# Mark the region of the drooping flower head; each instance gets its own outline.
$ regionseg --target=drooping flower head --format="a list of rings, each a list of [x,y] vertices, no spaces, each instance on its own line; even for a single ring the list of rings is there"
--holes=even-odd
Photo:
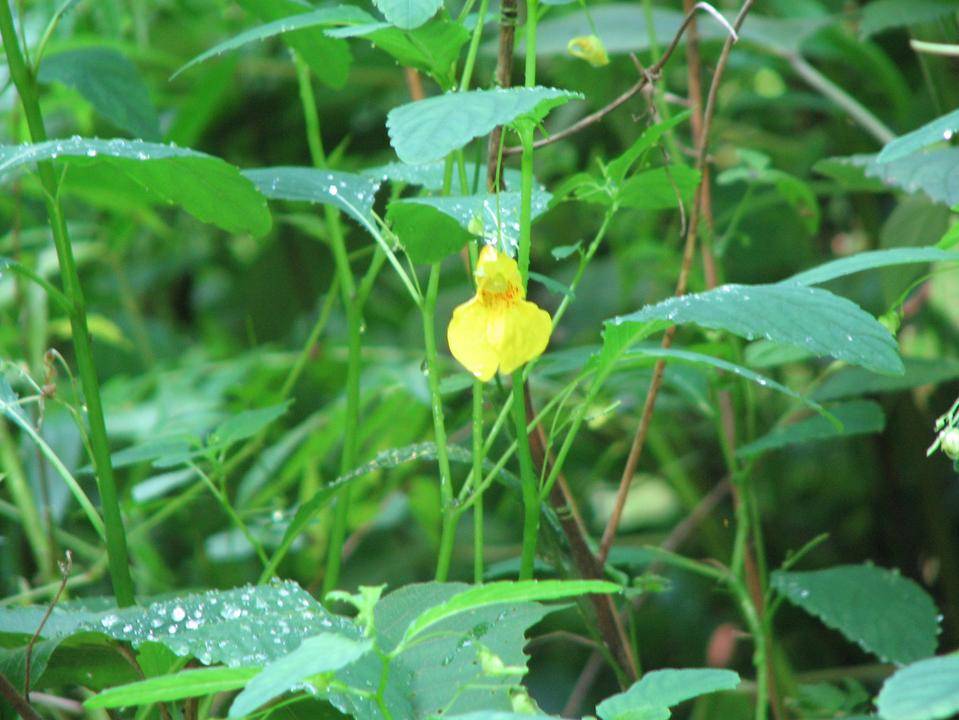
[[[448,327],[447,338],[452,355],[479,380],[486,382],[493,378],[497,370],[507,375],[539,355],[546,349],[552,327],[550,315],[533,303],[525,300],[525,291],[516,261],[507,255],[499,253],[492,246],[486,246],[480,253],[475,272],[477,291],[475,296],[455,309]]]

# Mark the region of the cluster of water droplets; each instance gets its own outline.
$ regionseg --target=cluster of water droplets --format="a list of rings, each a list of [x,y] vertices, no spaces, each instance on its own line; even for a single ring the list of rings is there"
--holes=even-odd
[[[264,663],[287,654],[299,646],[303,639],[323,632],[343,629],[352,624],[347,620],[330,615],[318,602],[295,583],[286,581],[256,587],[247,586],[227,591],[213,591],[152,603],[145,607],[124,608],[104,614],[89,628],[135,645],[148,641],[161,643],[180,656],[195,656],[202,664],[222,663],[232,667]]]
[[[68,138],[56,139],[38,143],[25,143],[0,149],[0,176],[22,165],[62,158],[95,158],[102,156],[140,160],[144,161],[184,155],[202,155],[192,151],[177,147],[175,143],[160,145],[139,140],[118,138],[109,139],[89,138],[73,135]]]

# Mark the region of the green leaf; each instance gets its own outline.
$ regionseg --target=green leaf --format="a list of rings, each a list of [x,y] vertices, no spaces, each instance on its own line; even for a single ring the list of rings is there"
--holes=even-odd
[[[470,238],[470,234],[453,218],[435,208],[427,205],[399,201],[389,204],[388,219],[407,254],[414,263],[431,264],[459,251]]]
[[[26,680],[27,656],[28,645],[15,648],[0,648],[0,674],[8,680],[17,688],[22,688]],[[62,642],[63,638],[54,638],[34,643],[29,657],[31,674],[31,686],[35,689],[42,687],[41,682],[44,673],[53,654]]]
[[[157,113],[150,99],[149,92],[135,66],[122,54],[112,49],[101,47],[90,47],[44,56],[37,79],[43,83],[60,82],[75,89],[103,116],[117,127],[130,133],[135,137],[151,140],[160,140],[160,132]]]
[[[496,126],[509,124],[521,118],[542,119],[549,110],[572,99],[582,98],[582,94],[546,87],[483,90],[444,94],[397,107],[389,112],[387,122],[391,143],[402,161],[411,164],[425,163],[441,159],[454,150],[461,148],[473,139],[490,133]]]
[[[244,687],[260,671],[256,667],[213,667],[186,670],[108,689],[86,700],[84,706],[89,709],[106,708],[116,708],[145,705],[161,702],[167,702],[229,691]]]
[[[833,164],[842,163],[862,169],[867,177],[878,179],[890,187],[898,188],[910,193],[922,191],[934,200],[951,206],[959,204],[959,148],[944,148],[917,152],[897,160],[879,163],[876,155],[857,155],[833,159]]]
[[[99,163],[109,166],[111,170],[125,176],[144,189],[152,201],[178,205],[200,220],[214,224],[230,232],[263,235],[270,229],[271,219],[265,199],[238,169],[218,158],[188,149],[136,140],[113,139],[109,140],[73,137],[29,145],[0,146],[0,182],[9,181],[16,171],[39,162],[53,160],[80,165]]]
[[[291,401],[287,401],[276,405],[239,412],[229,417],[216,428],[210,435],[207,442],[208,447],[223,448],[244,439],[251,437],[286,413]]]
[[[886,163],[904,158],[928,146],[936,143],[950,140],[956,131],[959,131],[959,109],[941,116],[917,129],[904,135],[898,137],[886,144],[876,158],[878,163]]]
[[[930,656],[936,649],[939,628],[938,611],[931,598],[919,585],[896,572],[869,565],[848,565],[810,572],[775,572],[772,577],[772,586],[794,604],[823,621],[828,626],[838,630],[848,639],[887,662],[908,663]]]
[[[641,325],[654,321],[664,321],[670,324],[694,323],[704,328],[724,330],[748,339],[763,338],[805,349],[817,356],[829,356],[879,372],[894,374],[904,372],[895,340],[886,328],[854,303],[824,290],[789,284],[767,285],[725,285],[707,292],[671,298],[633,313],[607,321],[607,325]]]
[[[452,715],[477,711],[510,711],[510,690],[519,679],[516,675],[498,676],[485,675],[480,660],[480,649],[499,658],[503,664],[525,670],[527,658],[523,651],[525,630],[540,620],[550,609],[534,603],[518,603],[475,608],[452,616],[432,626],[432,632],[421,636],[390,662],[389,678],[384,696],[385,703],[393,718],[423,720],[437,714]],[[384,597],[376,606],[374,614],[378,648],[388,653],[396,650],[410,624],[427,608],[438,606],[471,587],[460,583],[426,583],[406,586]],[[383,671],[380,657],[370,654],[337,673],[337,680],[363,690],[378,686]],[[366,720],[383,720],[384,716],[374,700],[354,693],[330,691],[330,700],[341,711]]]
[[[479,710],[481,711],[455,715],[456,716],[439,715],[433,716],[430,720],[540,720],[548,718],[554,718],[554,716],[536,714],[518,713],[505,711]],[[568,0],[571,2],[575,0]]]
[[[325,35],[335,38],[348,38],[359,37],[368,40],[375,47],[393,56],[400,65],[415,68],[431,74],[446,89],[456,83],[453,74],[454,64],[470,36],[469,32],[462,24],[445,19],[437,18],[411,31],[401,30],[387,23],[372,22],[327,30]]]
[[[517,192],[504,192],[496,194],[483,194],[467,196],[429,197],[412,197],[393,202],[390,206],[391,214],[402,205],[416,205],[427,206],[433,210],[430,214],[440,213],[454,220],[460,229],[475,233],[482,227],[482,240],[511,255],[515,255],[518,242],[521,194]],[[531,218],[533,222],[547,210],[552,196],[547,191],[534,188],[532,195]],[[449,238],[439,235],[430,236],[424,229],[417,234],[424,236],[423,241],[429,245],[455,246],[451,252],[458,250],[463,244],[454,230]],[[418,214],[405,211],[404,215],[411,216]],[[407,228],[416,234],[416,227]],[[426,213],[417,213],[422,217],[426,218]],[[405,245],[407,239],[400,235]],[[452,254],[447,251],[442,257]]]
[[[817,285],[837,278],[872,269],[908,264],[954,261],[959,261],[959,252],[951,252],[933,247],[925,247],[913,248],[904,247],[890,249],[861,252],[851,256],[831,261],[793,276],[782,282],[806,285]]]
[[[847,190],[857,192],[868,192],[873,193],[884,192],[888,190],[888,185],[879,179],[867,176],[863,167],[852,164],[844,157],[828,157],[815,162],[813,170],[834,180]]]
[[[810,353],[803,349],[766,340],[759,340],[749,344],[745,349],[744,357],[747,365],[757,368],[777,367],[788,363],[801,362],[811,357]]]
[[[322,8],[309,12],[284,17],[240,33],[232,38],[216,45],[192,59],[181,67],[173,74],[172,79],[189,69],[211,58],[220,56],[255,41],[260,41],[289,32],[318,27],[323,28],[339,25],[349,25],[373,21],[373,16],[358,7],[350,5],[338,5]]]
[[[294,688],[313,675],[335,671],[350,664],[372,649],[372,642],[367,640],[359,641],[340,635],[329,633],[305,639],[296,650],[270,663],[246,685],[245,689],[237,696],[230,708],[228,717],[235,718],[248,715],[267,702]]]
[[[877,403],[870,401],[852,401],[845,404],[829,408],[829,412],[843,425],[839,430],[833,423],[821,416],[817,416],[784,426],[775,428],[764,436],[737,449],[736,455],[742,457],[753,457],[774,449],[824,440],[881,432],[885,424],[885,418],[881,408]]]
[[[744,378],[761,386],[779,392],[800,402],[816,412],[824,416],[830,424],[838,425],[837,421],[829,412],[816,402],[777,382],[767,377],[754,372],[749,369],[713,356],[675,348],[664,349],[660,347],[644,347],[621,356],[627,360],[637,358],[641,360],[656,359],[660,358],[699,365],[707,365]],[[605,333],[609,333],[611,328],[607,326]],[[605,351],[605,335],[604,337],[604,353]],[[614,332],[619,328],[613,327]]]
[[[640,172],[626,180],[619,188],[618,197],[622,206],[641,209],[656,210],[677,208],[681,200],[685,204],[690,202],[700,181],[700,173],[695,169],[682,165],[672,165],[667,168],[661,167]]]
[[[140,606],[102,612],[91,618],[88,613],[82,614],[72,629],[61,624],[44,632],[50,637],[59,630],[71,633],[85,630],[104,634],[114,639],[132,643],[135,647],[146,642],[160,643],[180,657],[194,657],[205,665],[221,663],[233,667],[260,665],[291,652],[306,638],[325,632],[356,633],[355,627],[350,621],[331,615],[311,596],[292,581],[180,596]]]
[[[435,624],[460,613],[496,604],[526,602],[560,599],[593,593],[605,594],[618,592],[622,589],[616,584],[604,581],[586,580],[547,580],[543,581],[529,580],[514,582],[502,581],[474,587],[455,595],[444,602],[426,610],[416,617],[407,628],[404,634],[404,642],[408,642]]]
[[[351,173],[323,170],[306,167],[269,167],[242,171],[243,175],[251,181],[263,195],[271,199],[333,205],[347,214],[366,228],[375,227],[372,212],[376,193],[381,183],[370,177]]]
[[[305,27],[289,32],[283,32],[280,36],[283,42],[298,53],[309,66],[319,80],[333,89],[340,89],[346,84],[352,59],[348,43],[325,36],[323,27]],[[298,16],[309,6],[296,0],[237,0],[239,5],[265,22],[286,21],[292,16]],[[340,11],[345,15],[355,14],[358,18],[363,10],[346,7]]]
[[[930,658],[911,664],[899,670],[886,680],[876,701],[877,708],[882,720],[937,720],[951,716],[959,711],[959,653]]]
[[[955,3],[950,0],[875,0],[861,7],[859,31],[860,37],[867,38],[887,30],[932,21],[956,11]]]
[[[647,127],[626,151],[616,158],[610,161],[606,167],[606,172],[610,179],[617,183],[621,183],[634,165],[642,162],[645,156],[658,142],[663,135],[690,117],[692,111],[684,111],[675,115],[669,119]]]
[[[410,30],[418,27],[434,16],[443,5],[443,0],[373,0],[374,4],[383,14],[389,22],[401,29]]]
[[[599,704],[596,709],[598,716],[604,720],[667,719],[670,715],[668,708],[690,699],[713,692],[735,689],[741,682],[738,674],[730,670],[703,669],[667,669],[649,672],[624,692],[612,696]]]
[[[925,385],[936,385],[959,378],[959,362],[947,359],[904,358],[905,373],[901,375],[893,376],[876,374],[860,368],[849,367],[841,369],[827,378],[811,395],[818,401],[827,401],[856,396],[897,392]]]
[[[85,626],[96,623],[103,609],[115,607],[115,600],[111,598],[88,598],[81,601],[68,601],[57,603],[43,627],[42,638],[55,638],[68,636],[82,631]],[[24,607],[0,607],[0,634],[24,635],[27,639],[35,633],[46,613],[47,606],[28,606]]]
[[[763,165],[752,164],[748,163],[722,172],[717,178],[718,185],[726,185],[736,182],[743,182],[750,186],[757,185],[770,186],[795,210],[809,233],[814,233],[818,230],[820,219],[819,201],[807,182],[783,171]],[[741,157],[748,152],[740,148],[739,153]],[[760,155],[767,163],[769,159]],[[750,155],[759,155],[750,151]]]
[[[295,540],[341,488],[350,485],[366,475],[377,470],[390,468],[416,460],[434,460],[438,457],[435,443],[426,442],[382,451],[371,461],[338,478],[320,489],[298,508],[270,562],[263,572],[264,577],[271,577]],[[472,461],[472,455],[470,451],[455,445],[451,445],[447,448],[450,461],[470,465]],[[498,475],[504,483],[514,488],[519,488],[519,480],[509,471],[501,470]],[[493,463],[487,459],[483,466],[488,469],[493,467]]]
[[[361,170],[360,173],[378,180],[411,185],[418,185],[435,192],[442,191],[444,184],[445,162],[440,162],[412,165],[396,162]],[[485,187],[486,165],[472,162],[465,162],[467,177],[472,181],[475,177],[479,186]],[[521,184],[521,172],[514,168],[503,168],[504,183],[506,188],[519,189]]]

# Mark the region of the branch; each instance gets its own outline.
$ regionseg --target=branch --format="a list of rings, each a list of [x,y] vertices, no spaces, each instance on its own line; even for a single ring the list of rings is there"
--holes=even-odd
[[[602,564],[598,562],[589,544],[587,531],[564,478],[561,472],[550,493],[549,501],[556,513],[569,545],[571,558],[579,574],[585,578],[603,578]],[[604,643],[627,678],[631,681],[638,679],[638,671],[627,634],[610,595],[590,595],[589,599],[593,605],[599,631]],[[530,438],[531,449],[536,463],[541,469],[553,466],[554,458],[548,453],[545,433],[541,424],[537,424],[536,431]],[[525,386],[525,402],[528,417],[536,417],[528,382]]]
[[[718,20],[728,31],[732,42],[738,41],[737,29],[729,23],[713,6],[706,2],[697,2],[687,14],[664,54],[634,85],[603,108],[583,118],[567,128],[534,143],[533,148],[537,149],[564,139],[600,121],[608,114],[622,105],[642,90],[647,85],[655,81],[679,44],[683,35],[694,19],[697,10],[705,11]],[[519,146],[512,146],[503,149],[503,156],[520,154],[523,149]]]
[[[66,586],[71,573],[73,560],[71,551],[67,550],[65,554],[65,560],[59,564],[61,575],[61,581],[59,587],[47,608],[38,626],[26,648],[25,659],[24,690],[24,697],[30,698],[32,654],[34,647],[41,634],[43,629],[60,598]]]
[[[517,15],[517,0],[502,0],[499,39],[499,46],[495,76],[495,83],[502,88],[510,88],[514,51],[515,29]],[[500,152],[503,130],[502,126],[496,126],[490,136],[488,145],[487,162],[487,187],[491,193],[503,188],[501,173]]]
[[[0,674],[0,693],[10,704],[21,718],[25,720],[42,720],[39,714],[33,709],[29,703],[17,690],[4,674]]]
[[[655,366],[651,384],[647,394],[641,418],[621,478],[612,514],[603,533],[598,558],[600,565],[604,564],[617,532],[631,482],[641,457],[650,426],[655,405],[662,383],[666,360],[660,359]],[[724,43],[712,80],[703,115],[702,132],[698,142],[696,167],[701,173],[706,165],[709,135],[715,110],[718,91],[732,48],[739,35],[731,34]],[[686,234],[682,264],[675,292],[676,297],[685,294],[696,243],[704,185],[702,179],[695,193]],[[737,34],[755,0],[745,0],[734,24]],[[675,324],[669,328],[664,335],[661,346],[664,350],[671,347],[676,328]]]

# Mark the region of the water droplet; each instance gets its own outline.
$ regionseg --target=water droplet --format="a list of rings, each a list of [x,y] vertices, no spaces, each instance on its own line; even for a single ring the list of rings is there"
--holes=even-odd
[[[177,606],[172,610],[171,617],[175,622],[180,622],[186,617],[186,613],[183,607]]]
[[[119,617],[113,613],[102,618],[100,622],[104,628],[110,628],[119,621]]]

